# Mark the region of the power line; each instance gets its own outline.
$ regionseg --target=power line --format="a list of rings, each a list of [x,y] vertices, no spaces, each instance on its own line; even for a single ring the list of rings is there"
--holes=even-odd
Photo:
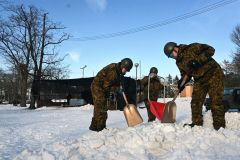
[[[93,36],[89,36],[77,38],[72,38],[72,40],[77,41],[87,41],[94,40],[111,38],[121,36],[135,33],[139,32],[156,28],[160,27],[173,23],[199,15],[213,10],[238,1],[239,0],[222,0],[217,2],[203,7],[188,13],[182,14],[182,15],[167,19],[163,21],[154,23],[147,25],[142,26],[121,31],[107,34],[102,34]]]

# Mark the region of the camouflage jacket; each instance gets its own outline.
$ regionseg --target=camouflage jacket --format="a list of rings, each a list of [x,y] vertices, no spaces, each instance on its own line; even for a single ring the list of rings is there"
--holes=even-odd
[[[120,84],[120,81],[123,76],[122,77],[121,72],[120,65],[117,63],[113,63],[108,65],[98,72],[92,83],[92,87],[96,87],[99,89],[97,90],[102,90],[104,92],[115,91],[119,88]]]
[[[160,91],[164,88],[160,81],[158,77],[152,77],[154,78],[150,78],[149,94],[150,100],[157,100],[159,96]],[[148,99],[148,82],[149,76],[145,76],[141,81],[141,85],[143,88],[144,95],[144,99]]]
[[[191,60],[196,60],[203,65],[199,68],[193,71],[191,75],[194,77],[194,80],[198,80],[202,77],[207,73],[209,73],[209,75],[218,69],[222,70],[221,69],[220,65],[211,57],[214,55],[215,49],[212,47],[206,44],[193,43],[189,45],[180,45],[179,48],[178,56],[176,60],[176,64],[178,67],[182,76],[189,72],[190,71],[190,67],[189,69],[188,65]]]

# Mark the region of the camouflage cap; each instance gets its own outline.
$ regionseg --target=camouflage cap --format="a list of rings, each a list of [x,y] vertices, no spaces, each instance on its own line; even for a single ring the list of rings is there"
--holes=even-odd
[[[175,46],[176,48],[177,44],[178,43],[173,42],[169,42],[165,44],[164,48],[164,52],[167,57],[170,57],[170,55],[173,51]]]
[[[133,66],[133,63],[131,59],[129,58],[125,58],[121,60],[121,68],[126,68],[127,71],[130,71]]]
[[[150,70],[150,73],[154,73],[157,74],[158,73],[158,69],[156,67],[152,67]]]

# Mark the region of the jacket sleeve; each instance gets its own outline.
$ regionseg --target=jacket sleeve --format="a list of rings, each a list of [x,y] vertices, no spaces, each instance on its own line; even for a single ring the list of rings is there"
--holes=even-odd
[[[164,87],[160,80],[158,78],[159,85],[158,89],[159,87],[159,91],[163,90],[164,88]]]
[[[146,86],[148,83],[148,77],[146,75],[141,81],[141,85],[144,86]]]
[[[160,84],[160,90],[163,90],[164,88],[163,84],[161,82]]]
[[[203,65],[204,64],[209,61],[214,54],[215,53],[215,49],[212,47],[206,44],[201,44],[200,49],[199,56],[197,57],[197,61],[201,64]]]
[[[187,73],[180,67],[182,66],[178,66],[178,67],[181,77],[182,77]]]
[[[103,89],[106,91],[108,91],[112,85],[113,81],[115,78],[112,68],[112,65],[107,65],[109,66],[104,67],[101,72],[100,78],[103,82]]]
[[[141,88],[144,88],[148,83],[148,77],[146,75],[141,81]]]

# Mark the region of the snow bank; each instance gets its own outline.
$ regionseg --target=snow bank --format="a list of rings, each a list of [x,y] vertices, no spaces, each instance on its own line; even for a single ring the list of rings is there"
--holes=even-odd
[[[42,130],[38,133],[42,138],[31,136],[36,133],[33,125],[23,124],[24,131],[17,127],[18,134],[15,132],[11,133],[11,124],[5,127],[1,125],[0,131],[5,134],[8,129],[8,138],[0,136],[1,140],[3,138],[4,142],[0,142],[0,148],[3,152],[0,156],[4,159],[26,160],[31,159],[45,159],[49,160],[56,159],[64,159],[77,160],[81,159],[92,160],[96,159],[99,160],[113,159],[120,160],[140,160],[175,159],[228,159],[235,160],[240,159],[240,114],[236,112],[232,112],[226,113],[226,129],[222,129],[215,131],[212,126],[212,121],[211,112],[204,112],[204,126],[191,128],[189,127],[183,127],[183,124],[191,122],[190,99],[177,98],[177,122],[174,124],[163,124],[158,121],[147,123],[147,118],[146,109],[138,109],[146,122],[135,127],[128,127],[121,111],[108,111],[109,117],[107,123],[107,129],[100,132],[93,132],[88,130],[92,115],[93,106],[89,105],[82,107],[58,109],[41,111],[37,114],[33,114],[27,113],[30,118],[36,118],[35,124]],[[50,127],[44,128],[45,123],[41,122],[40,119],[50,121],[46,124]],[[24,128],[30,126],[31,133],[27,134]],[[6,115],[5,119],[10,121],[11,116]],[[57,133],[61,127],[64,131]],[[25,148],[20,147],[24,141]],[[22,136],[22,141],[16,136]],[[65,119],[60,122],[59,117]],[[53,116],[57,119],[48,119]],[[41,143],[36,145],[36,140]],[[13,155],[6,155],[12,152]],[[22,115],[17,113],[18,117]],[[29,121],[27,118],[22,119]],[[16,123],[14,120],[11,121]]]

